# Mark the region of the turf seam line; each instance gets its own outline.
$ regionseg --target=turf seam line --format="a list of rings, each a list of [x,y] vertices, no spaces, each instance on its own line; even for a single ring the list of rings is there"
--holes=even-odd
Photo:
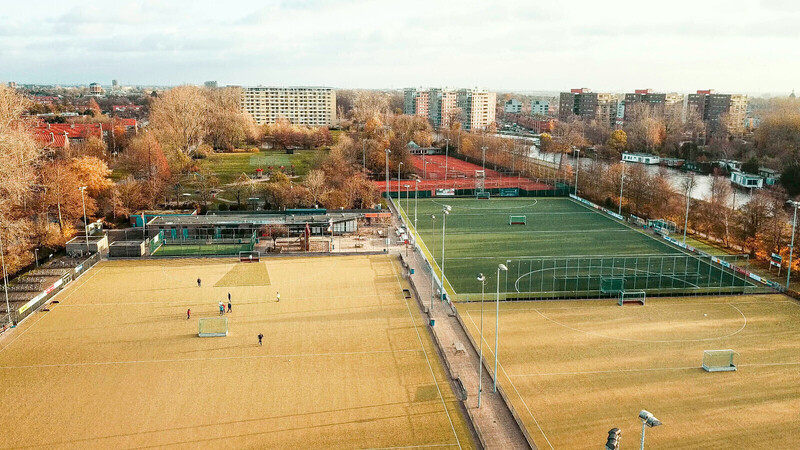
[[[551,449],[554,450],[554,446],[552,444],[536,418],[533,414],[524,398],[520,394],[516,386],[504,367],[502,363],[500,363],[498,357],[498,368],[501,369],[508,379],[510,384],[519,398],[522,402],[537,427]],[[486,342],[485,337],[481,337],[482,340],[481,347],[486,343],[488,352],[494,356],[494,352],[492,349],[490,344]],[[478,327],[469,311],[466,312],[474,328],[478,331]],[[498,374],[494,373],[495,379],[497,379]],[[510,409],[512,405],[508,405]]]
[[[303,357],[325,357],[395,353],[408,353],[419,352],[419,349],[402,349],[398,350],[381,350],[357,352],[306,353],[294,354],[259,355],[241,356],[197,358],[173,359],[136,360],[122,361],[108,361],[76,363],[47,364],[31,365],[9,366],[0,366],[0,370],[5,369],[14,369],[37,368],[60,367],[87,366],[138,364],[156,363],[179,362],[215,361],[234,360],[257,359]]]
[[[415,320],[410,307],[408,303],[408,299],[403,294],[403,297],[410,319],[418,338],[418,341],[420,345],[431,375],[435,384],[442,404],[458,446],[460,450],[462,447],[448,410],[440,388],[439,383],[433,370],[430,361]],[[401,293],[403,289],[403,286],[398,275],[393,261],[390,261],[390,264]]]

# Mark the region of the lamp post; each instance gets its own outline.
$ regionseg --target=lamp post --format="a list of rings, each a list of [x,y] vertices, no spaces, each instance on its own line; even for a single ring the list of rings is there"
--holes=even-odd
[[[623,160],[621,163],[621,182],[619,200],[619,207],[618,214],[621,215],[622,211],[622,199],[624,183],[625,173],[625,165]]]
[[[646,427],[655,427],[663,424],[649,412],[645,410],[640,410],[639,417],[642,421],[642,434],[641,441],[640,450],[644,450],[645,433]]]
[[[385,157],[386,169],[386,183],[385,190],[387,198],[389,197],[389,155],[391,152],[391,150],[387,148],[385,151],[386,159]],[[388,205],[388,201],[387,199],[387,203]]]
[[[432,314],[434,296],[434,277],[435,275],[432,263],[431,266],[431,287],[430,310]],[[431,214],[432,224],[432,240],[435,235],[435,222],[436,216]],[[435,263],[435,248],[432,244],[431,249],[431,253],[433,262]]]
[[[448,166],[448,162],[449,156],[448,158],[449,150],[449,144],[450,140],[451,139],[447,138],[445,139],[446,143],[446,149],[445,168],[444,181],[446,184],[447,178]]]
[[[575,159],[575,196],[578,196],[578,183],[579,163],[579,155],[580,149],[576,148],[574,149]]]
[[[494,377],[494,387],[493,389],[496,394],[497,391],[497,381],[498,375],[497,371],[498,363],[498,356],[499,330],[499,290],[500,271],[508,271],[507,267],[503,264],[499,264],[497,271],[497,285],[496,308],[496,319],[495,342],[495,349],[494,354],[495,354]]]
[[[790,281],[791,269],[793,254],[794,240],[796,224],[798,204],[800,206],[800,202],[794,201],[789,201],[794,208],[793,220],[792,225],[792,234],[790,247],[789,263],[787,271],[786,289],[788,290]]]
[[[5,265],[4,260],[4,252],[2,242],[2,235],[0,235],[0,261],[2,262],[3,276],[3,283],[6,303],[6,307],[8,320],[9,325],[13,324],[12,323],[8,293],[7,285],[8,283],[8,279]]]
[[[683,244],[687,243],[686,242],[686,237],[688,225],[688,219],[690,199],[690,193],[693,187],[694,179],[693,173],[685,180],[686,184],[686,203],[685,218],[685,222],[683,232]]]
[[[442,212],[443,229],[442,232],[442,252],[441,275],[442,293],[441,298],[443,302],[446,298],[445,279],[445,238],[446,218],[449,214],[451,210],[451,205],[443,205]]]
[[[408,215],[410,210],[409,209],[409,192],[410,184],[405,184],[403,185],[406,189],[406,201],[407,199],[406,206],[406,214]]]
[[[479,355],[479,360],[478,371],[479,379],[478,402],[478,408],[482,407],[481,406],[482,382],[482,364],[483,342],[483,321],[484,299],[485,284],[486,278],[482,273],[477,273],[477,280],[481,282],[482,291],[481,296],[480,324]]]
[[[85,200],[84,196],[85,190],[88,188],[85,186],[83,186],[78,188],[81,192],[83,206],[84,218],[85,230],[85,234],[87,249],[87,253],[89,253],[89,249],[88,228],[88,224],[86,212]]]

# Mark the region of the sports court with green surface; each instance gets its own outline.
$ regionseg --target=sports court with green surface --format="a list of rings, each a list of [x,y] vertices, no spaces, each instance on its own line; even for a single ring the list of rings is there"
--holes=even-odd
[[[509,299],[610,296],[621,290],[644,290],[649,294],[708,293],[738,293],[755,291],[760,289],[740,275],[708,260],[683,252],[650,233],[635,229],[611,217],[568,198],[495,198],[488,200],[457,198],[418,199],[417,219],[421,247],[429,260],[435,258],[437,275],[442,263],[442,205],[453,207],[446,219],[445,240],[445,269],[448,292],[455,293],[455,299],[465,301],[480,300],[481,286],[476,280],[476,273],[483,272],[487,278],[487,292],[494,293],[496,289],[496,271],[499,263],[505,264],[509,270],[501,273],[500,288],[502,298]],[[395,201],[411,226],[414,222],[414,199]],[[737,256],[725,255],[723,259],[736,264]]]
[[[762,449],[794,449],[800,441],[800,303],[783,295],[739,295],[649,299],[645,306],[618,307],[613,300],[529,302],[500,302],[499,318],[498,382],[539,449],[601,449],[611,428],[621,429],[621,448],[638,448],[642,424],[637,415],[642,408],[651,412],[663,425],[646,431],[646,449],[700,448],[707,449],[755,448]],[[736,372],[707,372],[701,367],[704,350],[734,349]],[[495,305],[485,305],[483,320],[483,353],[491,373],[494,363]],[[480,303],[456,303],[461,319],[476,345],[480,340]]]
[[[0,338],[0,447],[87,448],[179,447],[192,448],[474,448],[472,438],[416,304],[402,294],[406,287],[398,260],[382,255],[303,258],[277,258],[244,264],[233,258],[101,262],[61,292],[48,311],[38,312]],[[230,292],[234,310],[228,315],[227,337],[198,337],[199,320],[219,317],[218,301],[226,301]],[[263,347],[258,345],[257,334],[264,333]]]

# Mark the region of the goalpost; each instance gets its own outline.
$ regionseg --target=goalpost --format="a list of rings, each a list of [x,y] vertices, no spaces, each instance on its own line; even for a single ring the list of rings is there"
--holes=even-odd
[[[708,372],[733,371],[737,370],[734,359],[734,356],[738,354],[729,348],[725,350],[705,350],[703,353],[703,360],[702,367]]]
[[[643,290],[626,290],[620,290],[618,305],[623,306],[626,304],[636,304],[645,305],[646,297],[646,292]]]
[[[198,337],[218,337],[227,336],[228,332],[228,323],[226,317],[213,317],[211,318],[203,318],[199,319],[199,328]]]
[[[509,218],[509,225],[526,225],[527,223],[526,219],[526,215],[510,215]]]
[[[239,262],[260,262],[260,252],[256,251],[239,251]]]
[[[625,279],[624,277],[601,277],[600,288],[601,293],[606,294],[619,294],[624,291]]]

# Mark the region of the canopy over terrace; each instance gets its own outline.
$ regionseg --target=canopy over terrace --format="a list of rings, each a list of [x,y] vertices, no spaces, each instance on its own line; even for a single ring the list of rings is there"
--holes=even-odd
[[[156,217],[150,220],[147,225],[148,235],[154,235],[161,231],[171,234],[178,231],[185,236],[193,236],[208,235],[210,230],[218,230],[222,232],[236,230],[241,233],[258,231],[263,225],[277,225],[287,227],[290,235],[299,235],[305,232],[307,224],[313,235],[335,235],[357,231],[358,219],[363,218],[365,213],[355,212],[340,212],[320,214],[294,214],[275,211],[273,212],[242,214],[225,214],[194,216],[172,216]]]

